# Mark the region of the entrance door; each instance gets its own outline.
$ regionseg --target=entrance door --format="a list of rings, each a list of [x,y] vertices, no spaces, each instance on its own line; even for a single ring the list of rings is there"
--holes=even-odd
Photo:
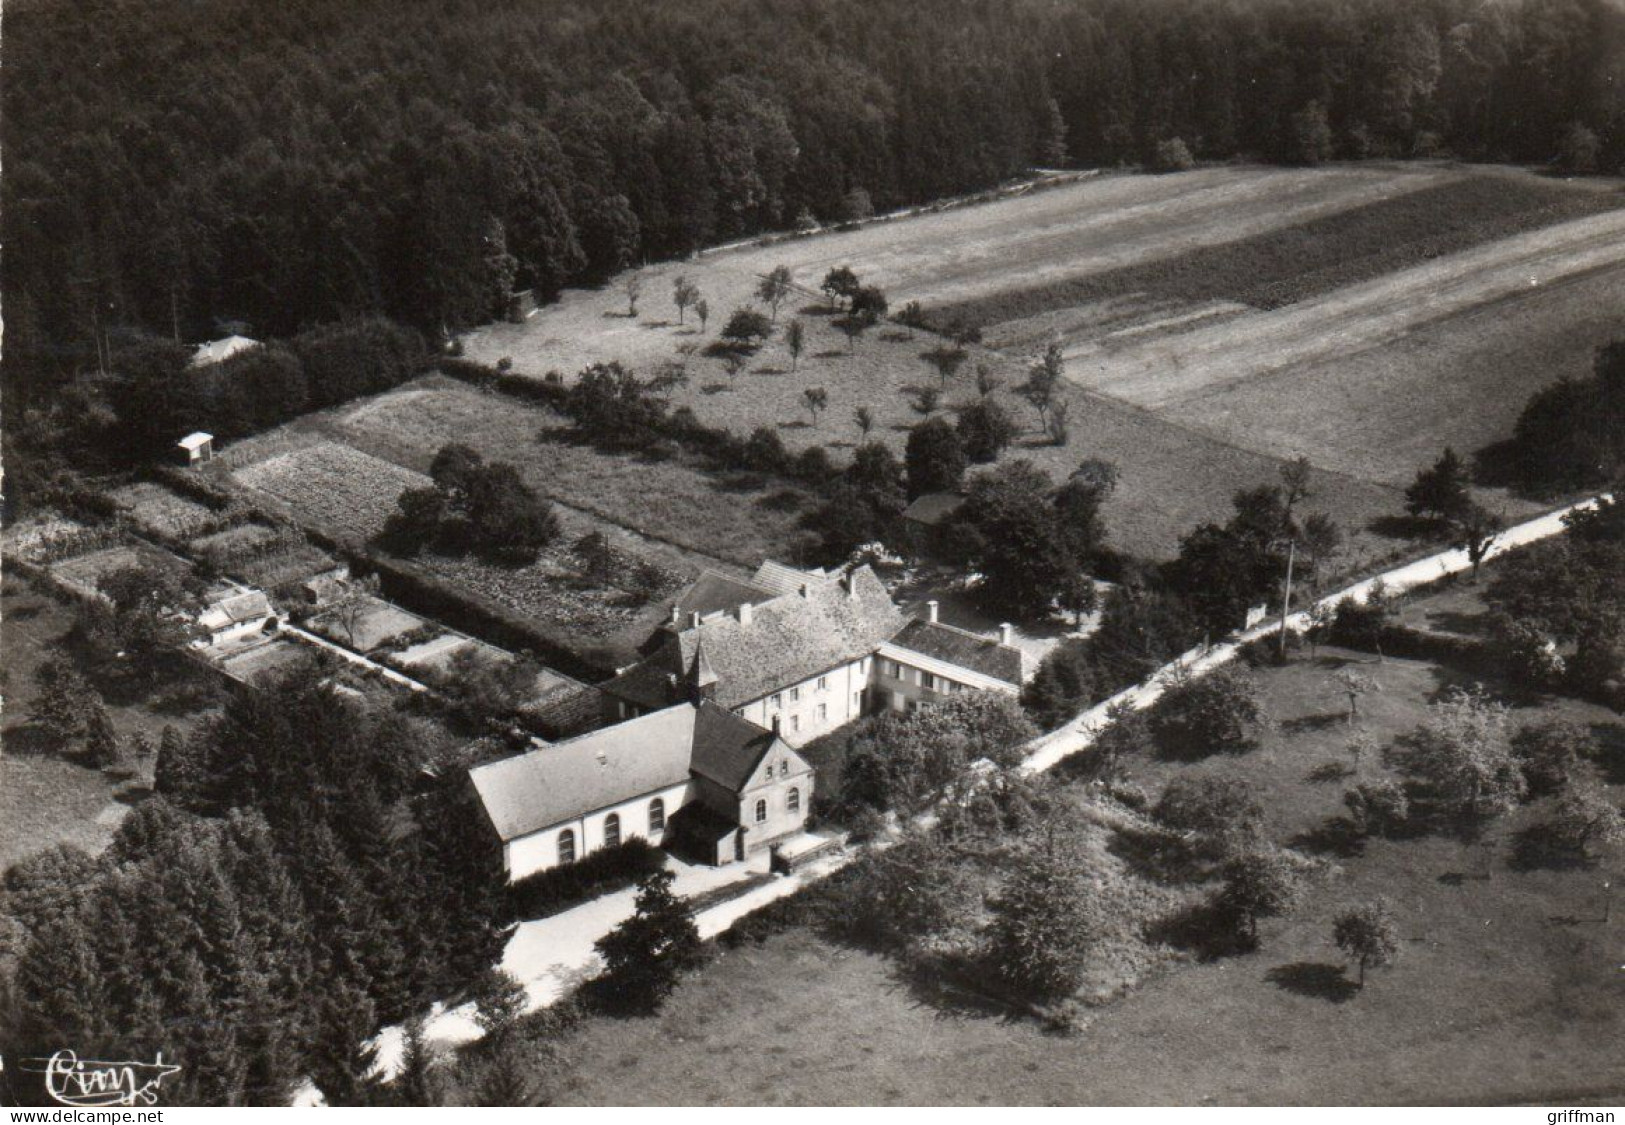
[[[746,852],[745,840],[746,830],[741,828],[734,833],[735,847],[735,861],[744,861]]]

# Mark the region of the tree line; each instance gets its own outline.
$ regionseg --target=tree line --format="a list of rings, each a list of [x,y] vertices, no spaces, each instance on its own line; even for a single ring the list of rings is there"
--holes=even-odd
[[[1559,161],[1576,170],[1617,168],[1625,154],[1625,117],[1613,75],[1625,45],[1625,14],[1606,0],[1315,0],[1079,0],[984,0],[947,7],[924,0],[706,0],[657,7],[626,0],[363,2],[337,8],[311,0],[268,6],[238,0],[147,6],[136,19],[116,0],[85,4],[37,2],[10,12],[4,201],[7,376],[40,387],[107,364],[108,351],[136,330],[192,341],[241,325],[277,338],[354,315],[382,314],[436,335],[490,319],[519,287],[550,299],[562,286],[755,231],[814,226],[989,186],[1033,166],[1138,163],[1158,167],[1241,156],[1280,161],[1452,154],[1469,159]]]
[[[426,724],[396,712],[366,710],[336,691],[315,668],[238,695],[190,741],[167,737],[158,753],[154,797],[131,811],[107,853],[95,859],[67,844],[15,865],[4,877],[4,911],[21,929],[1,1034],[8,1056],[42,1056],[70,1043],[81,1057],[150,1058],[158,1050],[183,1069],[165,1083],[164,1098],[177,1104],[287,1104],[294,1083],[309,1075],[334,1105],[378,1099],[367,1042],[379,1028],[475,982],[499,952],[503,902],[500,869],[453,768],[425,774],[449,750]]]

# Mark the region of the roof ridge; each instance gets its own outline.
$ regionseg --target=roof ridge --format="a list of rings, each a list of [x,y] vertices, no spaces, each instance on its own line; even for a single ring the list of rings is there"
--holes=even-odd
[[[899,635],[911,625],[916,624],[947,630],[996,647],[1014,649],[1021,652],[1020,647],[1013,644],[1006,644],[995,635],[991,636],[983,632],[973,631],[944,622],[915,617],[908,621],[897,635]]]

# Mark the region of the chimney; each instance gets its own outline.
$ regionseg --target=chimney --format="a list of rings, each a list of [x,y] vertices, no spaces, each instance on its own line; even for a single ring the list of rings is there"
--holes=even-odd
[[[776,737],[781,736],[782,715],[776,712],[771,718],[771,728],[772,734]]]
[[[927,612],[927,621],[931,623],[937,623],[939,606],[938,600],[927,600],[926,606]]]
[[[1012,624],[1004,623],[999,626],[999,640],[1001,645],[1008,646],[1012,644],[1013,632]]]
[[[753,605],[747,601],[739,606],[737,612],[738,620],[742,626],[751,626],[753,619]]]
[[[856,571],[848,573],[846,577],[845,583],[848,600],[857,600],[857,594]]]
[[[701,621],[701,615],[697,610],[690,613],[690,623],[689,627],[695,629],[699,628]]]
[[[806,583],[802,583],[799,587],[799,595],[804,599],[810,597],[810,586]]]
[[[674,629],[680,629],[682,625],[682,612],[680,606],[673,604],[671,618],[671,624]]]

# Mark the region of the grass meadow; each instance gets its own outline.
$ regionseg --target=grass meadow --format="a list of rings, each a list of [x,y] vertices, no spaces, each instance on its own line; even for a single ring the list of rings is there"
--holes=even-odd
[[[1543,817],[1550,797],[1512,812],[1476,842],[1447,835],[1368,840],[1361,849],[1333,851],[1319,842],[1346,786],[1386,771],[1371,755],[1351,767],[1337,674],[1352,662],[1383,685],[1363,701],[1360,727],[1385,743],[1413,729],[1452,672],[1430,664],[1326,650],[1259,674],[1277,727],[1254,752],[1189,762],[1137,763],[1133,779],[1153,794],[1181,772],[1246,778],[1262,795],[1270,837],[1318,855],[1326,865],[1293,915],[1263,922],[1259,950],[1210,960],[1177,952],[1133,992],[1091,1010],[1076,1037],[1055,1036],[1003,1011],[922,991],[894,962],[800,928],[717,954],[711,965],[683,984],[658,1017],[634,1020],[593,1019],[572,1039],[557,1098],[568,1103],[683,1104],[1517,1104],[1607,1100],[1625,1090],[1625,1057],[1616,1049],[1625,1019],[1625,975],[1618,970],[1625,911],[1616,907],[1606,922],[1602,884],[1612,867],[1532,867],[1513,860],[1517,832]],[[1401,935],[1401,956],[1360,991],[1330,936],[1337,911],[1380,895],[1389,899]],[[1561,715],[1594,725],[1620,746],[1620,716],[1570,700],[1550,700],[1514,711],[1519,724]],[[1625,770],[1602,775],[1616,800],[1625,797]],[[1438,610],[1471,616],[1470,603]]]

